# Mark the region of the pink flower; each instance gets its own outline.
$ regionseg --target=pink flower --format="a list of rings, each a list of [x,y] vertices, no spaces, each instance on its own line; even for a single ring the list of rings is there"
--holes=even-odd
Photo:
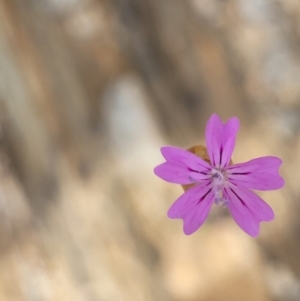
[[[270,221],[274,219],[274,213],[270,206],[249,189],[266,191],[278,189],[284,187],[284,181],[277,171],[282,163],[281,159],[271,156],[257,158],[244,163],[236,164],[231,164],[231,157],[234,149],[236,136],[239,126],[239,120],[235,116],[224,125],[218,115],[214,114],[209,118],[206,128],[206,144],[210,163],[208,163],[191,152],[175,147],[168,146],[160,148],[166,162],[156,167],[154,171],[156,175],[166,181],[183,185],[190,184],[196,184],[175,201],[168,211],[168,217],[173,219],[180,218],[184,220],[184,233],[188,235],[193,233],[204,223],[213,204],[222,204],[227,207],[236,223],[248,234],[255,237],[259,234],[259,226],[261,221]]]

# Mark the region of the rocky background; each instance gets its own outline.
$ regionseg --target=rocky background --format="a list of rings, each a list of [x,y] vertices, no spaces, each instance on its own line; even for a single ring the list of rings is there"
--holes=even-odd
[[[300,296],[300,50],[300,4],[297,0],[16,0],[0,0],[0,301],[300,301]],[[262,224],[260,237],[253,239],[240,230],[225,210],[215,208],[204,226],[192,236],[183,235],[181,220],[168,220],[166,213],[170,205],[182,192],[181,187],[163,182],[153,175],[153,167],[163,161],[159,151],[160,146],[170,144],[185,148],[202,143],[205,123],[214,111],[225,119],[237,115],[242,123],[233,160],[239,162],[266,155],[277,155],[285,160],[280,172],[286,180],[285,189],[259,194],[275,209],[276,221]]]

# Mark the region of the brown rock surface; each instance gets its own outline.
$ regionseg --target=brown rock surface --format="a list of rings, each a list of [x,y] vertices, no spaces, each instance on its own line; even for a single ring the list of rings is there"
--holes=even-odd
[[[168,0],[0,0],[0,297],[1,301],[202,301],[300,301],[299,206],[300,192],[299,180],[300,154],[299,134],[300,64],[299,2],[291,0],[266,1]],[[187,149],[191,145],[203,144],[206,119],[215,111],[224,119],[237,115],[242,122],[233,158],[237,164],[259,156],[274,155],[283,158],[282,174],[286,180],[286,187],[279,191],[258,193],[274,208],[276,218],[272,223],[262,223],[259,239],[251,239],[237,227],[224,208],[214,207],[206,224],[192,236],[184,236],[181,221],[167,219],[166,213],[170,205],[182,192],[181,186],[163,182],[154,176],[152,168],[163,161],[159,151],[159,146],[171,144]]]

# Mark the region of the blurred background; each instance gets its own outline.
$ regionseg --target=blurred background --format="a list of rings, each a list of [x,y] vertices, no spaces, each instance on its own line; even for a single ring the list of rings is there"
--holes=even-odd
[[[0,301],[300,301],[300,172],[300,4],[297,0],[22,0],[0,0]],[[272,206],[276,215],[275,221],[261,224],[261,234],[256,240],[242,232],[227,213],[218,206],[203,227],[191,236],[183,235],[181,220],[169,220],[165,214],[173,201],[183,192],[181,187],[164,182],[154,176],[153,167],[161,163],[160,146],[170,144],[185,148],[204,142],[205,122],[214,111],[225,120],[232,116],[238,116],[242,123],[233,159],[237,163],[268,154],[278,156],[285,160],[280,172],[287,181],[284,189],[259,194]]]

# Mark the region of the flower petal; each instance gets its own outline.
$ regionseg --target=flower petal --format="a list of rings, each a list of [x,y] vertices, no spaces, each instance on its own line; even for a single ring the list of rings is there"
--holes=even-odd
[[[208,151],[209,156],[213,166],[223,168],[229,165],[234,148],[235,145],[236,135],[239,128],[239,122],[238,118],[234,117],[228,120],[228,122],[224,125],[218,115],[214,114],[210,118],[207,123],[206,130],[206,143]]]
[[[207,149],[212,165],[215,166],[220,160],[220,147],[221,141],[222,123],[218,115],[214,114],[213,114],[208,121],[206,127],[205,135],[206,137],[206,143]]]
[[[154,168],[154,173],[159,177],[166,181],[173,183],[180,184],[190,184],[204,180],[205,180],[211,177],[211,176],[205,173],[201,173],[190,170],[188,167],[181,165],[177,165],[173,163],[167,162],[166,162]]]
[[[221,164],[221,168],[223,168],[229,165],[233,152],[235,146],[236,136],[239,129],[240,123],[238,117],[234,117],[229,119],[227,123],[223,125],[222,140],[222,146],[223,148]]]
[[[202,172],[206,171],[211,170],[211,166],[201,158],[190,152],[186,150],[179,148],[170,146],[166,146],[161,148],[161,152],[167,162],[173,163],[178,165],[182,165],[187,167],[195,171]]]
[[[207,217],[214,200],[214,195],[210,181],[206,181],[205,183],[202,183],[190,189],[178,198],[173,204],[170,208],[168,212],[168,217],[174,219],[179,218],[183,219],[184,223],[184,232],[187,236],[193,233],[203,224]]]
[[[227,170],[228,178],[230,182],[250,189],[263,190],[270,190],[282,188],[284,185],[284,179],[279,175],[278,170],[281,164],[282,164],[282,160],[276,157],[268,156],[254,159],[245,163],[237,164],[229,166]]]
[[[211,176],[207,174],[211,170],[211,166],[207,162],[186,150],[181,149],[175,147],[167,146],[161,148],[162,155],[163,155],[167,162],[164,163],[158,166],[154,169],[154,173],[159,177],[169,182],[180,184],[190,184],[207,179]]]
[[[224,189],[226,195],[229,201],[228,204],[228,208],[232,215],[235,221],[245,232],[254,237],[256,237],[259,233],[259,225],[261,221],[270,221],[274,219],[274,213],[271,207],[265,202],[257,195],[251,191],[247,189],[242,187],[238,187],[234,185],[230,185]]]

